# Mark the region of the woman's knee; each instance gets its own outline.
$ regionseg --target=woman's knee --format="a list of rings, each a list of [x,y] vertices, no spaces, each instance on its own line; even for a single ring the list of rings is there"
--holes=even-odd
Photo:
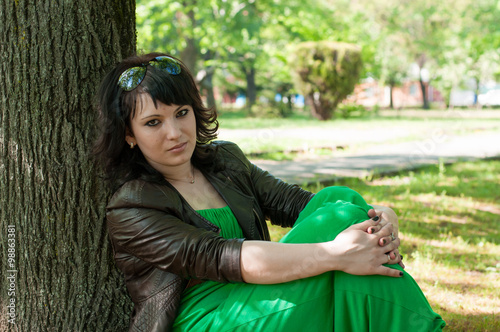
[[[365,200],[359,193],[352,189],[348,187],[344,186],[331,186],[323,189],[319,191],[316,195],[318,198],[328,202],[335,202],[339,200],[352,203],[356,205],[360,205],[363,206],[367,205]]]

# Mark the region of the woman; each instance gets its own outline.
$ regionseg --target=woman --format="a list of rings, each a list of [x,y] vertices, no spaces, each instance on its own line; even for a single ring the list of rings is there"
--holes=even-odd
[[[194,80],[182,62],[168,55],[154,53],[125,60],[106,76],[99,91],[100,133],[94,150],[115,192],[107,207],[108,228],[117,265],[123,272],[134,305],[130,331],[316,331],[438,331],[444,326],[444,321],[434,313],[414,280],[406,273],[398,251],[397,218],[392,210],[367,204],[359,194],[345,187],[329,187],[315,195],[296,186],[285,183],[250,163],[234,143],[214,141],[218,127],[214,111],[204,108]],[[271,243],[265,219],[275,224],[293,228],[279,243]]]

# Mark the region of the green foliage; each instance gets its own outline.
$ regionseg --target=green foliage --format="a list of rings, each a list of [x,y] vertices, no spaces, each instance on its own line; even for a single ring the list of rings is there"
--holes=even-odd
[[[297,83],[299,89],[308,99],[312,106],[312,111],[314,116],[321,120],[326,120],[331,118],[338,104],[353,91],[355,85],[358,81],[362,66],[361,51],[359,47],[351,44],[335,42],[319,41],[321,42],[307,42],[297,45],[294,55],[291,60],[298,78]]]
[[[244,1],[186,0],[179,2],[167,2],[159,0],[137,0],[138,51],[164,51],[180,57],[199,79],[204,94],[214,86],[220,93],[237,91],[250,95],[258,101],[264,95],[280,93],[283,97],[296,93],[293,74],[296,64],[288,60],[296,44],[307,41],[322,41],[354,43],[360,47],[363,65],[359,77],[371,77],[386,85],[396,86],[408,80],[423,79],[422,73],[427,73],[428,81],[447,98],[453,88],[461,87],[471,77],[479,84],[500,77],[500,7],[497,0],[468,0],[450,1],[414,0],[403,4],[398,0],[308,0],[254,0]],[[409,71],[417,65],[418,70]]]
[[[339,104],[338,109],[342,117],[342,118],[346,119],[356,115],[362,117],[366,115],[367,111],[365,107],[361,105],[353,104]]]

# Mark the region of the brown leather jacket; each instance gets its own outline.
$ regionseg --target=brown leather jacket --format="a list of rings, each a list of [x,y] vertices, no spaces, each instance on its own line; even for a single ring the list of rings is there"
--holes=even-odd
[[[240,267],[240,253],[243,239],[228,240],[219,236],[220,229],[198,214],[171,185],[162,185],[138,179],[125,183],[112,197],[107,207],[107,224],[114,252],[115,262],[124,274],[127,287],[134,304],[134,310],[131,317],[130,331],[169,331],[176,317],[181,295],[190,280],[213,280],[221,282],[243,282]],[[228,142],[214,142],[220,146],[217,155],[226,167],[223,171],[203,173],[227,203],[235,215],[247,240],[270,240],[269,233],[265,221],[267,217],[274,224],[291,227],[313,194],[278,179],[249,162],[237,146]]]

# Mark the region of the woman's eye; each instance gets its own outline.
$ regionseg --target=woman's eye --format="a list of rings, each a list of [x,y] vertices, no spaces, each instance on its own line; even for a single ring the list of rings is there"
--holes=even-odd
[[[181,117],[187,115],[187,113],[190,111],[187,109],[183,109],[181,110],[177,113],[177,117]]]
[[[146,123],[146,126],[155,126],[160,122],[156,119],[149,121]]]

